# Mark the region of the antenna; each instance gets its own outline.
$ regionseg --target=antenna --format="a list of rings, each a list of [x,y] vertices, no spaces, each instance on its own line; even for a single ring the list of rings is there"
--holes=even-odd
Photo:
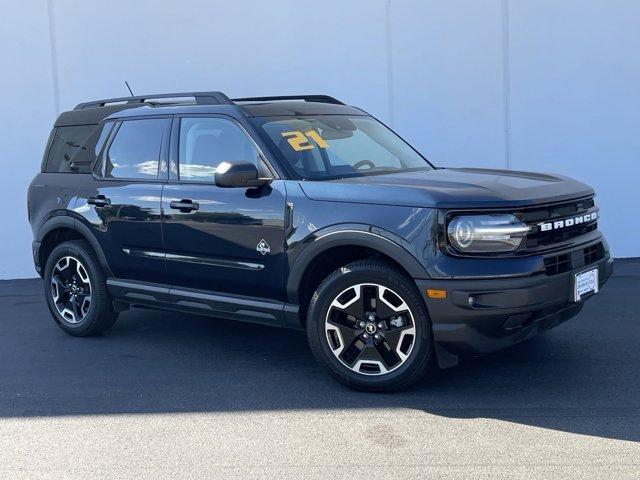
[[[128,81],[125,80],[125,84],[130,93],[130,94],[133,98],[134,94],[128,82]]]

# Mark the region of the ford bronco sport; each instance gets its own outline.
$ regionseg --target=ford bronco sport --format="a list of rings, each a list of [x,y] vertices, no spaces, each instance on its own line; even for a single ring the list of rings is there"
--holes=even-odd
[[[609,249],[597,227],[598,211],[590,186],[560,175],[474,168],[435,167],[396,134],[364,111],[323,95],[231,99],[218,91],[115,98],[81,104],[58,117],[48,140],[41,170],[28,189],[28,213],[34,236],[33,260],[44,281],[46,301],[56,324],[69,335],[86,336],[101,333],[113,325],[120,311],[133,307],[153,307],[306,330],[310,347],[318,361],[337,379],[353,387],[369,390],[399,389],[421,378],[432,358],[441,368],[455,365],[461,355],[485,353],[523,341],[576,315],[613,272]]]

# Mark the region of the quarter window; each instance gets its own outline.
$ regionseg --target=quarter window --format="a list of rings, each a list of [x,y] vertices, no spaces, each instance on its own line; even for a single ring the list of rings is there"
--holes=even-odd
[[[165,119],[145,119],[143,120],[129,120],[121,123],[109,148],[102,169],[102,175],[106,178],[139,179],[157,179],[158,167],[165,123]]]
[[[182,118],[180,124],[179,157],[179,175],[181,180],[194,181],[213,182],[216,169],[221,162],[250,162],[256,165],[260,171],[263,167],[259,159],[259,153],[250,138],[232,121],[220,118],[204,117],[195,117],[191,118]]]
[[[94,159],[89,153],[93,153],[97,137],[97,125],[79,125],[75,126],[69,126],[57,127],[54,131],[46,164],[44,168],[44,172],[51,173],[86,173],[90,172],[91,164]]]

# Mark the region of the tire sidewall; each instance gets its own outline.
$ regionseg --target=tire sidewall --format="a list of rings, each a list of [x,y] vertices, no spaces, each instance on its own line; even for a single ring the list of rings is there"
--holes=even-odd
[[[313,296],[309,307],[307,325],[309,341],[314,352],[323,365],[341,381],[351,386],[374,390],[392,389],[405,383],[408,378],[416,376],[416,369],[424,371],[430,358],[432,337],[431,325],[424,305],[412,280],[390,268],[374,268],[375,263],[371,268],[359,265],[352,268],[344,267],[335,272],[323,282]],[[325,325],[326,316],[332,302],[340,293],[351,286],[363,283],[374,283],[387,287],[400,295],[410,308],[416,329],[415,342],[409,357],[404,364],[389,373],[381,375],[367,375],[356,373],[343,364],[334,354],[326,338]]]

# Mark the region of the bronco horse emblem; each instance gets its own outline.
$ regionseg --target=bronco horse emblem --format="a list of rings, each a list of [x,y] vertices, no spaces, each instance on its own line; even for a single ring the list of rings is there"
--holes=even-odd
[[[264,239],[260,239],[262,240],[258,243],[256,250],[263,255],[265,255],[270,252],[270,248],[266,241]]]

